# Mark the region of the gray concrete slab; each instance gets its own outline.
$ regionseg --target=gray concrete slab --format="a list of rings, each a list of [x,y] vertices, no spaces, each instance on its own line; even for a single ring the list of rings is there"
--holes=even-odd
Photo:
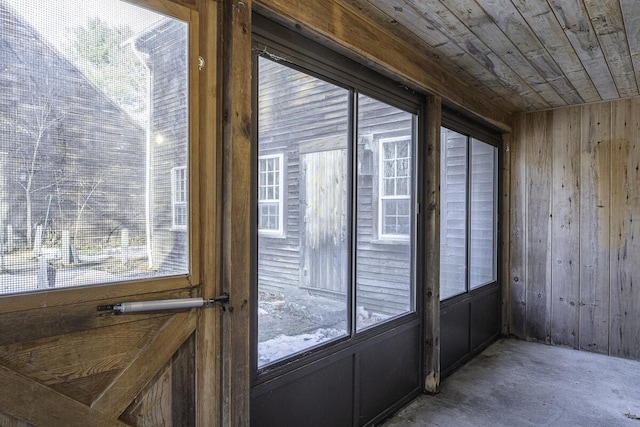
[[[503,339],[494,344],[461,369],[443,381],[440,394],[433,396],[422,395],[385,423],[383,427],[418,426],[474,427],[487,426],[607,426],[621,426],[640,427],[640,362],[517,340]]]

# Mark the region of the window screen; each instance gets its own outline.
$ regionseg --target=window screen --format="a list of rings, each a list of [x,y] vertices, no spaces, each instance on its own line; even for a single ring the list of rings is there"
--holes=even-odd
[[[62,2],[44,2],[33,0],[7,0],[0,2],[0,154],[0,294],[182,274],[188,273],[188,242],[186,233],[188,205],[187,147],[188,135],[187,53],[188,23],[118,0],[70,0]]]

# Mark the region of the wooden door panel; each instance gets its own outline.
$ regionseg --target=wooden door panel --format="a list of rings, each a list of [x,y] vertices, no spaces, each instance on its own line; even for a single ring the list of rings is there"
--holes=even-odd
[[[195,334],[197,314],[194,310],[172,314],[115,315],[96,312],[96,301],[0,314],[0,425],[21,426],[125,426],[195,426]],[[185,289],[161,293],[174,298],[191,292]],[[146,299],[158,296],[151,294]]]

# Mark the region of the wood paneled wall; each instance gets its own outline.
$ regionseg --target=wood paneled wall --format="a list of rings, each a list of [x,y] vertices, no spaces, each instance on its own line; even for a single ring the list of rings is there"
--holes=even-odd
[[[510,151],[510,274],[510,333],[516,337],[633,359],[640,359],[640,98],[519,115],[515,120]]]

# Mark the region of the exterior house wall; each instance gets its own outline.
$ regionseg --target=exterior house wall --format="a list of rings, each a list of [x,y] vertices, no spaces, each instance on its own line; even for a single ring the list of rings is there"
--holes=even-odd
[[[0,37],[0,136],[2,156],[1,222],[3,233],[6,225],[12,226],[17,246],[26,246],[26,196],[24,188],[31,174],[32,226],[45,225],[48,237],[56,241],[63,230],[69,230],[78,244],[99,245],[118,242],[119,230],[127,227],[133,235],[144,232],[143,214],[143,187],[139,179],[143,155],[143,133],[141,128],[65,59],[7,5],[0,1],[0,25],[4,28]]]

